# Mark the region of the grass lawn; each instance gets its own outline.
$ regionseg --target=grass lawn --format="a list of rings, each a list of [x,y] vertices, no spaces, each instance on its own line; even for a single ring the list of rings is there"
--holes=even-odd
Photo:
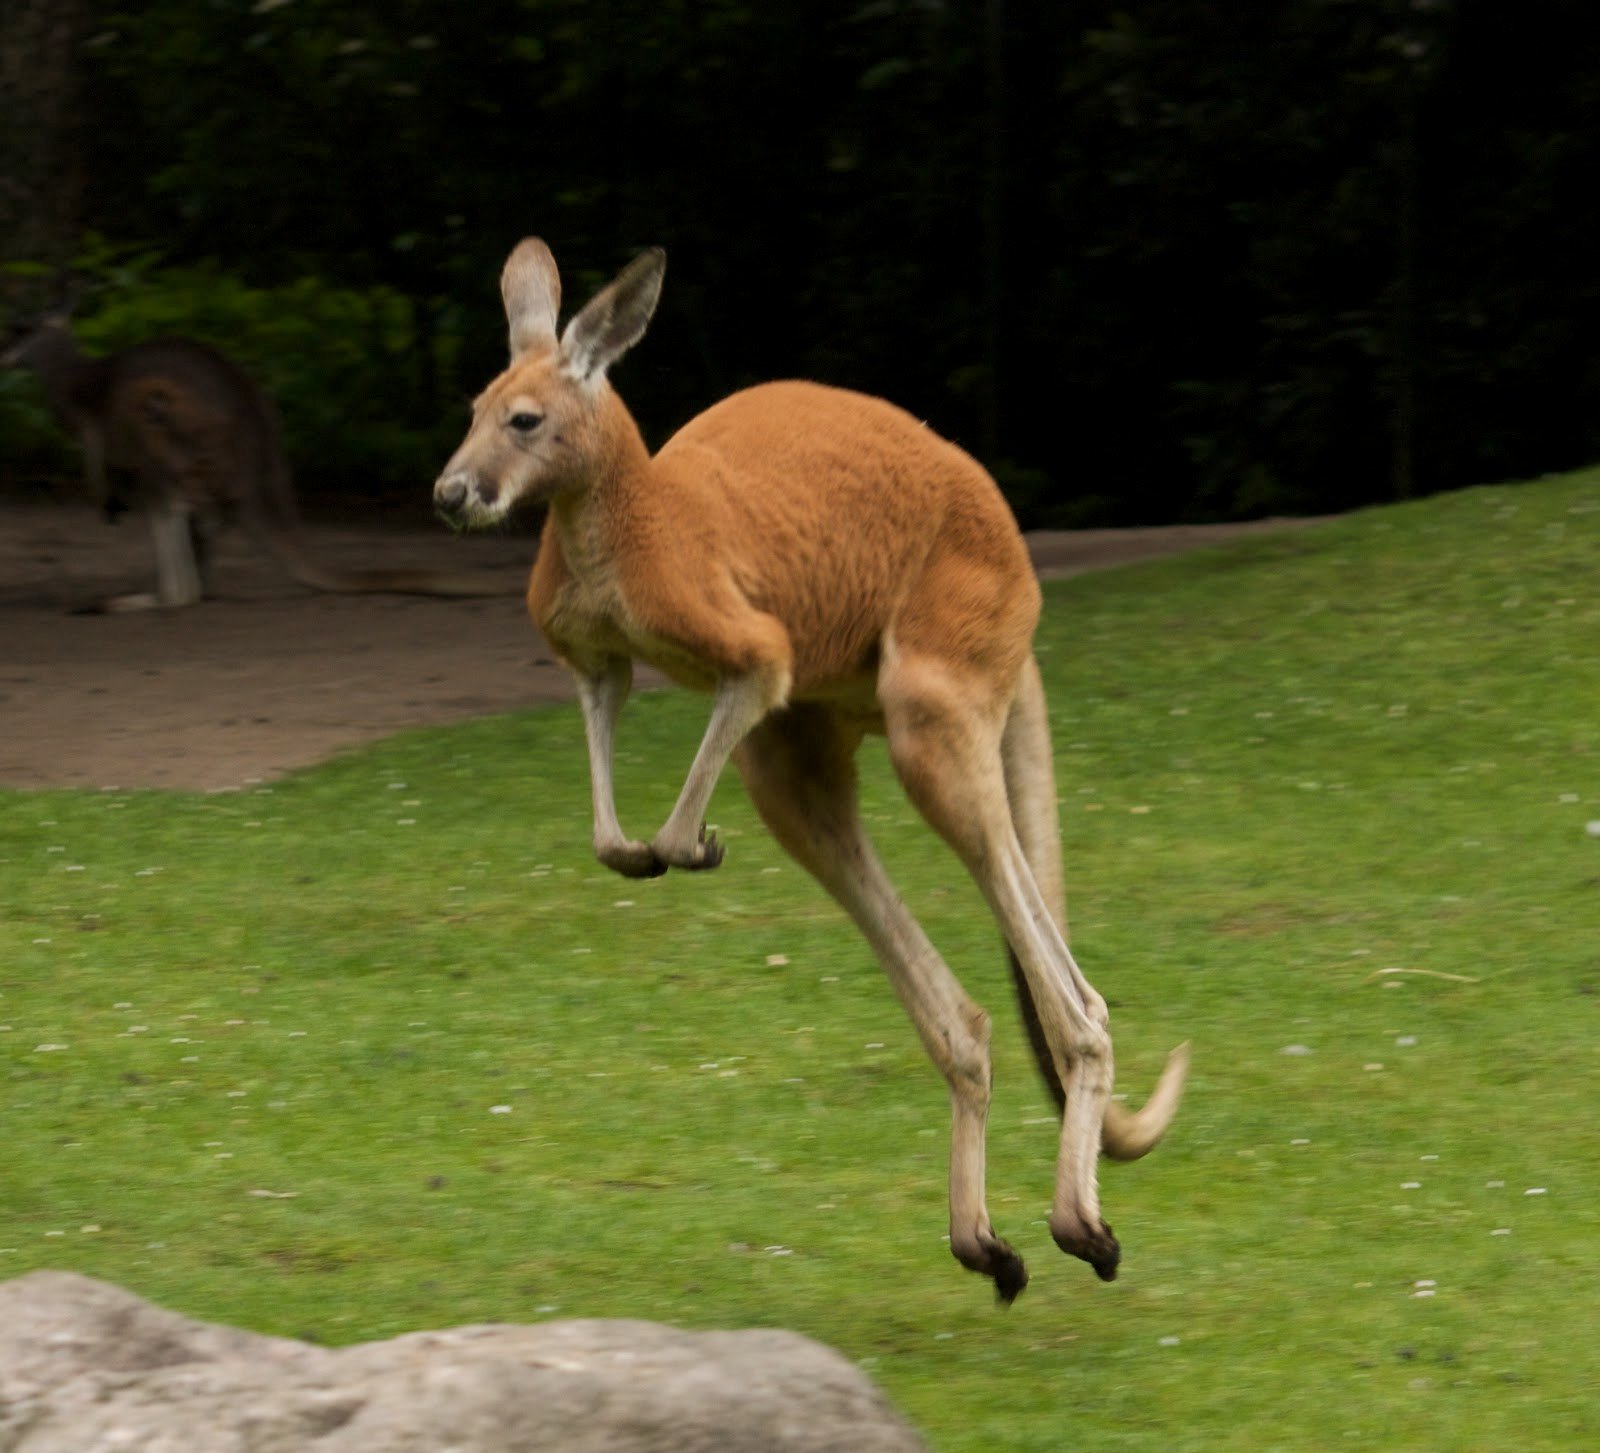
[[[1034,1277],[1009,1311],[944,1245],[947,1097],[887,986],[849,925],[762,832],[731,773],[714,806],[728,861],[715,873],[627,883],[592,862],[581,724],[566,708],[409,735],[264,788],[213,794],[0,793],[0,1277],[47,1265],[106,1277],[189,1314],[337,1344],[466,1321],[633,1315],[694,1327],[784,1325],[832,1344],[865,1366],[941,1452],[1082,1449],[1572,1449],[1600,1446],[1594,1331],[1600,1225],[1600,471],[1517,487],[1480,489],[1051,587],[1040,645],[1052,698],[1075,951],[1113,1005],[1121,1088],[1141,1099],[1174,1042],[1194,1041],[1192,1087],[1170,1139],[1143,1163],[1104,1169],[1105,1206],[1126,1253],[1114,1285],[1056,1252],[1046,1230],[1056,1136],[1017,1027],[994,928],[953,859],[912,816],[875,747],[865,763],[870,825],[908,900],[996,1024],[989,1204]],[[618,794],[626,826],[647,833],[664,817],[704,724],[705,700],[671,692],[634,701],[622,723]]]

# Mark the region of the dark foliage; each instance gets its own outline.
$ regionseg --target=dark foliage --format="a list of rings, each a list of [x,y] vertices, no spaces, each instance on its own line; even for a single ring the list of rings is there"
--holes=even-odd
[[[69,114],[78,119],[72,226],[101,237],[89,324],[108,343],[161,319],[243,349],[284,397],[302,474],[378,477],[396,489],[422,489],[423,460],[461,421],[461,402],[503,356],[495,283],[506,250],[529,231],[552,242],[574,301],[644,244],[665,244],[672,261],[661,315],[619,381],[655,439],[725,391],[756,378],[804,374],[893,396],[986,459],[1028,523],[1126,523],[1314,510],[1573,466],[1600,454],[1600,55],[1590,8],[1571,0],[1247,0],[1225,7],[1184,0],[864,0],[841,6],[736,0],[148,0],[136,8],[74,0],[84,13]],[[317,326],[271,326],[280,308],[297,308]],[[219,314],[218,277],[237,291]]]

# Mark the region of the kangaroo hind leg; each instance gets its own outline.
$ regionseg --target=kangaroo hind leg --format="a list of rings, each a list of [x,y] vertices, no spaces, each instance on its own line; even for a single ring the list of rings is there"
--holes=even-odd
[[[916,649],[899,649],[886,659],[879,685],[893,764],[915,806],[956,852],[980,888],[1019,964],[1054,1073],[1064,1103],[1051,1231],[1061,1248],[1089,1262],[1103,1279],[1114,1277],[1120,1254],[1116,1240],[1100,1216],[1096,1161],[1113,1077],[1112,1047],[1104,1001],[1087,983],[1068,951],[1054,912],[1032,870],[1014,822],[1001,746],[1018,683]]]
[[[1022,1259],[994,1232],[985,1203],[985,1141],[991,1079],[988,1016],[967,995],[898,896],[864,832],[859,816],[854,755],[863,732],[823,706],[795,704],[766,718],[740,744],[733,758],[761,817],[787,852],[819,881],[856,923],[885,971],[930,1056],[947,1081],[952,1109],[951,1153],[949,1179],[951,1250],[962,1265],[992,1278],[999,1298],[1009,1304],[1028,1282]]]

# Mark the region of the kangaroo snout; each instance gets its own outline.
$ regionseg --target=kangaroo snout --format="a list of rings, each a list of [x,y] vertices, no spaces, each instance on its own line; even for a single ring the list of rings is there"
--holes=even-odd
[[[454,519],[463,512],[469,493],[467,480],[459,474],[447,474],[436,481],[433,493],[435,508],[448,518]]]
[[[451,469],[441,476],[434,486],[434,502],[437,513],[451,525],[466,526],[486,523],[499,517],[500,486],[496,481],[483,478],[470,469]]]

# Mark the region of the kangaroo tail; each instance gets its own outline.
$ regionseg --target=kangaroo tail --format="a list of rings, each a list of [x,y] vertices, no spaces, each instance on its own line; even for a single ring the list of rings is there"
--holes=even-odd
[[[1037,662],[1028,660],[1004,731],[1003,748],[1007,790],[1016,831],[1036,882],[1063,937],[1068,935],[1053,759],[1046,704]],[[1181,1100],[1189,1059],[1187,1042],[1174,1049],[1148,1102],[1135,1113],[1114,1099],[1108,1104],[1102,1127],[1102,1150],[1109,1158],[1122,1161],[1138,1159],[1155,1146],[1170,1126]],[[1027,980],[1015,953],[1008,947],[1008,957],[1021,1015],[1038,1068],[1060,1111],[1065,1109],[1065,1092]]]

